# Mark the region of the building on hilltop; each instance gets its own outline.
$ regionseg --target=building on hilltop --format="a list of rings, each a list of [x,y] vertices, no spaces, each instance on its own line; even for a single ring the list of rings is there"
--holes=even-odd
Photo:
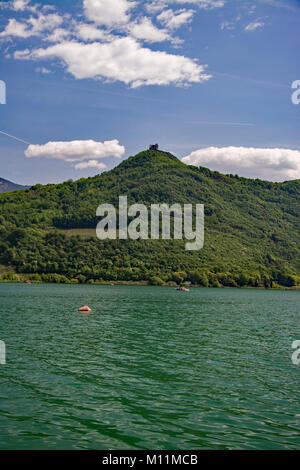
[[[156,151],[160,150],[159,149],[159,145],[157,144],[153,144],[155,145],[150,145],[149,148],[149,150]]]

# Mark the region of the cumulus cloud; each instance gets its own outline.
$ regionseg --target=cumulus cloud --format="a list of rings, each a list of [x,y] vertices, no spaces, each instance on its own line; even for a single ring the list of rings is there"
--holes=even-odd
[[[27,20],[28,24],[32,26],[32,30],[35,32],[40,32],[50,30],[52,30],[58,26],[63,22],[63,17],[56,13],[50,13],[45,15],[41,13],[36,16],[36,17],[32,16]]]
[[[97,142],[93,140],[76,140],[78,141],[62,142],[53,142],[51,141],[43,145],[29,145],[25,152],[25,156],[28,158],[42,157],[63,160],[67,162],[73,162],[82,161],[92,157],[95,160],[111,157],[121,158],[125,152],[125,148],[119,144],[119,140],[114,140],[101,142]]]
[[[155,0],[152,2],[146,2],[145,7],[146,11],[151,14],[155,14],[160,11],[164,9],[166,7],[166,3],[164,3],[164,0]]]
[[[7,40],[13,38],[31,39],[23,50],[15,48],[15,43],[10,40],[10,45],[15,51],[6,55],[15,59],[46,61],[57,59],[55,66],[64,65],[69,73],[77,79],[93,79],[107,82],[120,81],[133,88],[149,85],[169,85],[184,86],[209,80],[212,76],[205,72],[206,65],[201,65],[195,59],[184,56],[145,47],[144,43],[151,43],[169,41],[174,47],[183,42],[180,38],[174,37],[172,33],[182,25],[191,21],[195,12],[187,9],[172,10],[167,8],[168,4],[193,4],[203,8],[219,7],[225,2],[221,0],[159,0],[147,5],[141,0],[83,0],[83,17],[72,18],[69,14],[58,14],[55,6],[37,4],[32,4],[27,0],[16,0],[8,3],[11,9],[18,10],[21,14],[23,10],[30,10],[30,18],[27,13],[22,19],[10,18],[4,29],[0,33],[0,39]],[[141,15],[141,4],[156,10],[158,3],[163,5],[164,11],[160,14],[155,23],[149,15]],[[34,39],[39,37],[40,45]],[[41,67],[48,64],[39,64]]]
[[[23,59],[25,60],[30,54],[30,50],[28,49],[26,49],[22,51],[16,51],[14,54],[14,58],[17,59],[23,60]]]
[[[170,29],[176,29],[183,25],[184,24],[191,22],[192,19],[195,12],[192,10],[181,9],[176,11],[171,10],[173,9],[167,9],[169,10],[164,10],[159,16],[158,14],[157,20]]]
[[[282,181],[294,179],[300,179],[300,151],[280,148],[258,148],[236,147],[231,146],[222,148],[212,147],[202,149],[194,151],[190,154],[182,159],[183,163],[199,166],[205,166],[213,170],[228,174],[237,174],[244,177],[265,179],[271,181]]]
[[[45,39],[47,41],[55,43],[64,40],[70,36],[70,32],[67,30],[63,28],[55,28],[50,34],[49,33]]]
[[[208,80],[211,76],[205,73],[205,66],[199,64],[194,60],[181,56],[144,48],[135,39],[128,37],[114,39],[109,43],[97,43],[86,44],[70,41],[61,43],[44,49],[40,48],[30,52],[15,56],[20,59],[41,59],[58,58],[66,64],[68,72],[78,79],[92,78],[97,79],[107,79],[113,81],[117,80],[136,88],[143,85],[166,85],[170,84],[183,85],[190,83],[199,83]]]
[[[130,24],[128,28],[132,36],[138,39],[145,40],[148,42],[160,42],[165,41],[171,39],[170,34],[165,30],[157,28],[148,17],[144,17],[136,22]]]
[[[130,19],[130,10],[135,7],[137,3],[135,1],[127,0],[84,0],[83,5],[86,16],[89,20],[94,22],[99,25],[104,25],[110,27],[115,27],[124,24],[128,23]]]
[[[52,13],[44,15],[43,13],[39,13],[36,17],[31,16],[31,17],[23,22],[20,22],[14,19],[15,18],[10,19],[4,30],[0,33],[0,37],[9,37],[13,36],[16,37],[27,38],[32,36],[36,36],[40,35],[43,31],[50,31],[54,29],[58,26],[63,22],[63,17],[55,13]]]
[[[4,30],[0,33],[0,37],[6,37],[13,36],[23,38],[27,38],[34,35],[34,34],[30,29],[26,23],[21,23],[16,20],[13,18],[14,19],[10,19]]]
[[[17,12],[27,11],[33,11],[37,10],[35,5],[30,5],[30,0],[7,0],[5,1],[1,1],[0,4],[0,9],[4,9],[13,10]]]
[[[88,160],[90,161],[78,163],[74,165],[74,168],[77,170],[83,170],[91,168],[95,168],[99,170],[103,170],[107,168],[107,166],[103,163],[96,160]]]
[[[106,31],[97,27],[97,25],[83,23],[79,23],[81,24],[76,25],[76,35],[81,39],[85,41],[96,41],[94,40],[108,41],[113,40],[111,39],[115,38]]]
[[[28,6],[29,2],[29,0],[14,0],[12,4],[14,9],[17,11],[19,10],[23,11]]]

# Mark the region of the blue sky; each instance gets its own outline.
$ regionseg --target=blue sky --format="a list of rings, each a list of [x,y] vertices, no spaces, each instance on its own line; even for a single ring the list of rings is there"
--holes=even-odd
[[[6,81],[7,103],[0,106],[0,130],[28,142],[31,146],[0,133],[0,176],[21,184],[52,183],[95,175],[156,142],[188,163],[197,164],[221,171],[278,181],[300,177],[300,106],[291,103],[292,83],[300,77],[299,63],[300,55],[300,0],[194,0],[188,1],[170,0],[141,1],[119,0],[47,1],[40,4],[34,1],[16,0],[1,3],[0,36],[1,57],[0,80]]]

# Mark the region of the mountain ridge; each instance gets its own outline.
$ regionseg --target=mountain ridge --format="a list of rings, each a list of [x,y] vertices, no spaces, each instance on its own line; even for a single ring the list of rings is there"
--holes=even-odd
[[[3,178],[0,178],[0,193],[5,193],[18,190],[22,190],[29,189],[30,187],[17,184]]]

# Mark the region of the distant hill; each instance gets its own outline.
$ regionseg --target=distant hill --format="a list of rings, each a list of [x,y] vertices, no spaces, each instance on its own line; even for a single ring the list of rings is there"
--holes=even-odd
[[[25,186],[19,185],[9,181],[2,178],[0,178],[0,193],[6,193],[12,191],[20,190],[24,190],[29,188],[29,186]]]
[[[178,282],[187,281],[201,285],[218,286],[265,286],[280,285],[289,287],[300,284],[300,180],[275,183],[222,174],[202,167],[188,166],[169,153],[157,151],[144,151],[126,160],[112,170],[91,178],[55,185],[37,185],[23,192],[0,195],[0,265],[12,268],[19,273],[31,273],[32,278],[60,282],[131,281],[145,281],[156,284],[174,281]],[[129,204],[136,202],[148,205],[154,203],[205,204],[205,242],[203,250],[192,252],[184,250],[184,241],[126,240],[114,240],[100,241],[95,237],[95,228],[98,220],[95,214],[99,204],[110,203],[118,207],[118,195],[127,195]]]

